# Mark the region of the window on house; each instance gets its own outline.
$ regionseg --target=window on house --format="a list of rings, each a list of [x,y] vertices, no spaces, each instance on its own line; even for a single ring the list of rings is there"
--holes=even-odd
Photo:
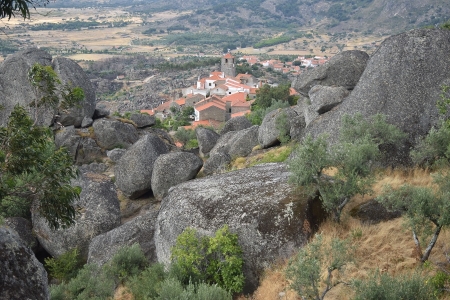
[[[231,94],[231,92],[228,93]]]
[[[228,112],[231,113],[231,109],[230,107]]]
[[[209,83],[209,87],[210,86],[213,84]]]
[[[225,59],[225,63],[228,63],[228,59]]]

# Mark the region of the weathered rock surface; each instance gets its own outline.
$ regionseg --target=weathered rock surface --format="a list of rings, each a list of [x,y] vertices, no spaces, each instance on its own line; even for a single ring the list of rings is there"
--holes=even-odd
[[[139,139],[139,137],[136,129],[133,125],[129,124],[113,119],[99,119],[94,122],[93,126],[94,130],[97,140],[98,145],[104,149],[109,150],[120,147],[127,149]]]
[[[52,67],[58,75],[62,84],[68,84],[74,87],[80,87],[83,89],[85,97],[84,102],[78,107],[74,107],[67,110],[68,111],[59,110],[59,116],[58,121],[65,126],[73,125],[76,127],[80,127],[84,118],[92,118],[94,113],[96,100],[95,91],[88,77],[78,64],[70,59],[62,57],[55,57],[52,62]]]
[[[195,130],[196,135],[201,155],[206,155],[210,152],[217,142],[220,137],[221,136],[214,131],[210,129],[201,127],[197,127]]]
[[[110,111],[103,105],[97,105],[94,111],[93,119],[95,120],[96,119],[104,118],[110,115]]]
[[[230,131],[237,131],[249,128],[253,125],[252,124],[245,116],[241,116],[239,117],[235,117],[230,119],[225,123],[224,127],[220,133],[222,135]]]
[[[56,147],[65,147],[68,151],[74,160],[76,159],[77,150],[81,139],[81,136],[77,134],[74,126],[68,126],[62,128],[56,132],[55,137],[55,143]]]
[[[30,221],[26,219],[19,217],[9,217],[11,218],[6,218],[4,224],[16,232],[23,242],[25,246],[29,248],[34,252],[37,250],[39,243],[32,231],[32,225]]]
[[[30,299],[34,300],[49,299],[49,294],[47,274],[42,264],[36,258],[30,248],[26,247],[13,230],[0,226],[0,299],[5,300],[15,300]]]
[[[104,153],[94,140],[88,137],[84,137],[80,139],[77,150],[76,159],[76,164],[80,165],[85,164],[89,164],[96,161],[101,161],[104,156]]]
[[[259,128],[258,137],[258,141],[262,148],[267,148],[276,145],[280,143],[279,137],[280,135],[280,131],[277,127],[277,119],[285,115],[286,121],[284,125],[284,130],[286,134],[290,134],[291,128],[291,120],[295,119],[299,115],[291,108],[289,107],[287,108],[275,110],[269,113],[265,116],[261,125]],[[300,124],[295,124],[298,126]]]
[[[110,158],[112,162],[117,163],[122,157],[126,152],[128,150],[122,149],[117,148],[106,152],[108,158]]]
[[[359,113],[365,117],[379,113],[383,114],[387,117],[387,122],[395,125],[410,135],[405,146],[395,150],[396,155],[391,155],[392,165],[408,163],[408,153],[411,146],[415,144],[417,138],[428,133],[431,127],[438,122],[439,116],[436,103],[440,98],[442,84],[450,84],[450,31],[437,29],[418,29],[387,38],[380,46],[378,50],[371,58],[360,80],[350,95],[340,104],[338,108],[322,115],[308,126],[306,133],[316,136],[323,132],[329,134],[329,140],[333,143],[339,135],[342,116],[346,114],[352,115]]]
[[[245,292],[251,292],[256,288],[263,270],[277,259],[290,257],[299,247],[304,245],[317,224],[323,218],[320,201],[308,199],[297,196],[292,186],[288,183],[289,173],[284,165],[272,163],[194,180],[177,185],[162,202],[156,226],[155,239],[157,257],[159,262],[170,263],[170,249],[175,243],[177,237],[186,227],[191,227],[203,234],[213,235],[216,230],[227,224],[231,231],[238,234],[239,243],[243,250],[244,264],[244,272],[246,279],[246,285]]]
[[[329,111],[341,103],[345,97],[346,97],[350,94],[348,90],[342,87],[332,87],[319,85],[315,85],[309,92],[309,97],[311,105],[307,106],[305,112],[305,120],[306,126],[320,115],[325,113]]]
[[[231,162],[232,160],[231,156],[227,153],[219,152],[212,154],[204,164],[203,167],[203,172],[205,175],[209,175],[217,173],[223,173]]]
[[[108,168],[108,166],[106,164],[102,163],[93,163],[89,164],[85,164],[78,167],[79,171],[82,173],[100,173],[98,174],[105,172]]]
[[[325,64],[302,73],[295,79],[292,85],[298,92],[305,96],[307,96],[310,89],[315,85],[334,86],[341,86],[349,90],[353,89],[359,80],[366,67],[369,57],[367,53],[357,50],[350,50],[348,51],[344,51],[334,56]]]
[[[151,126],[155,124],[155,117],[153,116],[147,115],[149,114],[133,113],[135,114],[131,114],[130,119],[132,121],[136,124],[137,128],[143,128]]]
[[[156,262],[156,254],[154,240],[153,240],[158,211],[154,210],[152,211],[148,211],[142,215],[137,217],[130,221],[106,233],[96,236],[92,241],[89,246],[88,263],[95,263],[99,265],[102,265],[108,262],[117,252],[120,248],[138,243],[147,258],[151,262]]]
[[[384,206],[374,199],[371,200],[360,205],[351,210],[350,214],[354,217],[360,219],[361,222],[368,225],[380,223],[380,222],[394,219],[400,217],[402,213],[401,211],[388,211]]]
[[[170,188],[180,183],[193,179],[197,174],[203,165],[203,160],[194,154],[186,152],[172,152],[174,153],[162,154],[155,161],[151,179],[151,188],[156,199],[159,200],[166,196]]]
[[[114,185],[110,179],[103,175],[91,173],[83,173],[79,179],[73,181],[73,185],[80,186],[82,190],[79,201],[76,202],[81,208],[81,213],[75,218],[75,224],[68,228],[55,230],[50,229],[45,219],[37,214],[33,214],[33,228],[40,243],[47,252],[53,256],[57,257],[69,250],[77,247],[83,257],[87,257],[88,249],[91,240],[96,236],[114,229],[120,225],[120,209],[116,191]]]
[[[258,145],[258,130],[259,126],[256,125],[249,128],[238,131],[230,131],[221,136],[216,143],[216,144],[210,152],[210,158],[218,153],[224,153],[228,154],[231,158],[242,157],[248,156],[252,151],[253,148]]]
[[[36,98],[34,91],[28,79],[28,73],[32,66],[36,63],[46,66],[52,66],[60,78],[63,83],[71,82],[73,87],[78,86],[84,90],[86,96],[81,108],[74,108],[70,109],[70,117],[65,114],[57,113],[62,116],[57,120],[64,125],[74,125],[79,127],[84,117],[92,117],[95,105],[95,93],[90,82],[82,69],[73,61],[66,58],[55,58],[52,63],[52,56],[48,53],[42,50],[34,48],[18,52],[12,55],[8,56],[6,60],[0,64],[0,104],[5,108],[0,111],[0,125],[5,125],[10,113],[16,104],[23,106],[29,111],[32,118],[35,118],[34,108],[30,107],[30,103]],[[58,110],[50,108],[40,108],[37,117],[38,121],[37,124],[48,126],[54,122],[54,116]]]
[[[167,145],[159,138],[155,135],[151,134],[147,134],[134,144],[128,150],[117,163],[115,167],[115,173],[116,183],[119,189],[127,196],[133,199],[151,190],[151,179],[155,160],[162,154],[168,153]]]

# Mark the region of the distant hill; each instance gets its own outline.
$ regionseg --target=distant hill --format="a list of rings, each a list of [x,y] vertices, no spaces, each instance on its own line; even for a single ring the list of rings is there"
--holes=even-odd
[[[401,32],[409,29],[439,24],[449,19],[450,13],[450,6],[447,0],[226,0],[174,0],[170,1],[156,0],[109,0],[95,1],[91,0],[83,1],[66,0],[53,2],[50,7],[111,6],[119,6],[128,7],[132,12],[152,13],[170,10],[181,11],[193,11],[188,15],[179,16],[178,21],[182,24],[192,27],[191,31],[208,28],[237,30],[250,29],[289,29],[308,28],[325,30],[331,32],[345,31],[390,34]]]

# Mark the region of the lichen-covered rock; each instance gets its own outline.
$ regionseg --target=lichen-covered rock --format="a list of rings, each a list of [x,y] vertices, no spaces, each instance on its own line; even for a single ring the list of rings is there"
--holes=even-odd
[[[450,31],[438,29],[417,29],[387,38],[370,59],[358,83],[352,92],[337,108],[322,115],[309,125],[305,133],[317,136],[322,133],[328,133],[330,143],[336,142],[341,125],[342,116],[360,113],[364,118],[379,113],[385,115],[388,123],[394,124],[409,135],[408,139],[402,147],[393,150],[393,154],[389,156],[389,165],[409,164],[409,150],[416,142],[418,138],[427,134],[431,127],[438,123],[439,115],[436,104],[440,97],[442,85],[450,85]]]
[[[151,181],[151,188],[156,199],[160,200],[165,196],[166,196],[170,188],[178,184],[194,178],[203,165],[203,161],[199,157],[194,154],[186,152],[172,152],[174,153],[162,154],[157,158],[154,164]]]
[[[168,153],[167,145],[159,138],[155,135],[151,134],[147,134],[134,144],[128,150],[117,163],[114,169],[117,186],[125,195],[133,199],[138,197],[151,190],[151,179],[155,160],[162,154]]]
[[[81,137],[81,136],[77,134],[74,126],[68,126],[60,129],[56,132],[55,137],[55,146],[59,148],[60,147],[64,147],[67,149],[71,156],[74,160],[75,161],[79,143],[80,143]]]
[[[350,94],[348,90],[343,87],[315,85],[309,92],[309,97],[311,104],[306,107],[305,114],[305,118],[306,126],[320,115],[321,115],[329,111],[341,103],[345,97],[346,97]]]
[[[62,84],[68,84],[72,87],[79,87],[83,89],[85,98],[83,102],[79,106],[75,106],[69,109],[65,110],[60,109],[58,113],[59,115],[58,121],[65,126],[73,125],[76,127],[80,127],[84,118],[92,118],[94,113],[96,100],[95,91],[89,79],[81,67],[77,63],[70,59],[62,57],[55,57],[52,62],[52,66],[60,79]]]
[[[84,128],[90,127],[93,123],[93,119],[90,117],[84,117],[81,123],[81,127]]]
[[[213,235],[215,231],[224,225],[228,225],[231,231],[238,234],[238,241],[243,250],[244,266],[244,273],[246,280],[245,292],[251,292],[256,288],[263,270],[276,260],[289,257],[302,246],[306,244],[309,237],[324,216],[319,199],[312,200],[299,196],[295,193],[295,188],[288,183],[289,173],[283,164],[265,164],[254,167],[198,179],[176,185],[162,202],[156,226],[155,239],[157,257],[159,262],[170,263],[170,248],[175,244],[177,236],[188,227],[194,228],[203,234]]]
[[[102,118],[104,118],[110,115],[110,111],[103,105],[99,105],[99,103],[95,108],[93,118],[94,120]]]
[[[126,152],[128,150],[118,148],[106,152],[108,158],[110,158],[112,162],[117,163],[122,157]]]
[[[227,153],[233,158],[240,157],[245,157],[249,155],[254,147],[258,145],[258,132],[259,126],[257,125],[252,126],[252,127],[238,131],[228,142],[228,149]]]
[[[22,241],[13,230],[0,226],[0,299],[5,300],[15,300],[30,299],[34,300],[49,299],[49,294],[47,274],[42,264],[36,258],[30,248],[24,245]]]
[[[32,229],[32,225],[30,221],[26,219],[19,217],[10,217],[6,218],[4,224],[15,231],[22,240],[25,246],[29,247],[34,253],[38,249],[39,243],[36,237],[33,233]]]
[[[245,116],[238,116],[240,117],[235,117],[230,119],[225,123],[224,127],[220,133],[222,135],[230,131],[238,131],[249,128],[253,125],[252,124]]]
[[[156,210],[149,210],[143,214],[124,224],[106,233],[96,236],[91,242],[89,246],[88,263],[94,263],[100,265],[107,263],[117,252],[120,248],[138,243],[149,262],[156,262],[156,254],[154,240],[153,239],[158,211]]]
[[[223,173],[231,162],[232,160],[231,156],[227,153],[222,152],[219,152],[212,154],[204,164],[203,167],[203,172],[205,175],[209,175],[217,173]]]
[[[136,129],[133,125],[129,124],[113,119],[99,119],[94,122],[93,126],[97,141],[98,145],[106,150],[110,150],[116,148],[123,148],[127,149],[139,139],[139,137]]]
[[[195,131],[199,146],[201,155],[207,155],[213,148],[216,144],[218,140],[221,136],[214,131],[210,129],[201,127],[196,127]]]
[[[84,137],[79,140],[79,142],[75,159],[76,164],[81,165],[85,164],[89,164],[96,161],[101,161],[104,157],[105,156],[103,151],[102,150],[92,138],[86,137]]]
[[[155,117],[153,116],[148,115],[148,114],[135,113],[130,115],[130,120],[134,122],[136,124],[137,128],[143,128],[147,127],[152,126],[155,124]]]
[[[34,119],[35,115],[34,107],[29,105],[36,97],[33,88],[30,83],[28,77],[28,72],[36,62],[45,66],[51,66],[52,56],[44,50],[33,48],[17,52],[7,57],[0,65],[0,105],[4,108],[0,110],[0,126],[5,126],[9,116],[15,105],[19,104],[29,111],[31,117]],[[37,118],[37,124],[48,126],[52,124],[56,110],[52,109],[40,109]]]
[[[80,178],[71,182],[75,186],[80,186],[82,189],[79,200],[75,203],[81,207],[80,214],[76,217],[75,222],[71,227],[65,229],[61,228],[57,230],[50,229],[46,220],[37,213],[33,214],[32,219],[34,231],[40,243],[47,252],[53,256],[57,257],[71,249],[77,247],[83,257],[87,257],[88,249],[91,240],[96,236],[114,229],[120,225],[120,209],[119,202],[114,185],[108,177],[100,174],[88,173],[83,173]]]
[[[366,67],[369,57],[367,53],[357,50],[350,50],[348,51],[344,51],[334,56],[325,64],[301,73],[294,81],[292,85],[298,92],[305,96],[307,96],[310,89],[315,85],[334,86],[341,86],[349,90],[353,89],[359,80]]]
[[[292,108],[288,107],[283,109],[278,109],[268,113],[264,118],[262,123],[259,127],[258,136],[258,141],[262,148],[267,148],[271,147],[280,143],[280,132],[279,128],[277,124],[277,119],[281,117],[285,118],[284,128],[283,129],[285,133],[289,135],[291,130],[291,121],[299,115]]]

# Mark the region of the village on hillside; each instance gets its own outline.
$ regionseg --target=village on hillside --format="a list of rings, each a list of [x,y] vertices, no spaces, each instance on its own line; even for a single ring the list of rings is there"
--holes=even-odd
[[[313,68],[326,63],[330,58],[316,56],[316,57],[307,58],[300,56],[291,62],[284,62],[274,59],[261,61],[257,56],[243,56],[238,59],[229,52],[221,57],[221,70],[211,72],[208,77],[198,78],[196,84],[182,90],[182,97],[178,99],[174,98],[162,103],[157,107],[150,110],[141,110],[141,112],[150,114],[160,119],[164,119],[171,115],[174,111],[178,111],[186,107],[194,107],[194,115],[191,116],[193,128],[199,125],[211,125],[226,121],[233,117],[242,116],[250,113],[252,103],[256,97],[257,92],[264,84],[268,84],[266,80],[257,78],[250,74],[236,74],[236,65],[243,62],[247,62],[251,66],[255,64],[259,64],[266,68],[271,68],[275,71],[285,74],[289,73],[294,76],[299,75],[304,69]],[[298,95],[294,88],[290,88],[290,95]]]

